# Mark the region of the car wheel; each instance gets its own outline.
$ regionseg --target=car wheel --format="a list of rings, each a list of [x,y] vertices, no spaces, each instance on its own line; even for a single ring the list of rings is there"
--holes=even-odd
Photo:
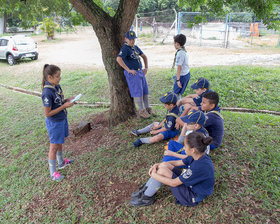
[[[35,56],[30,59],[34,60],[37,60],[38,59],[38,55]]]
[[[16,62],[13,56],[14,55],[9,54],[7,58],[8,64],[11,66],[15,64]]]

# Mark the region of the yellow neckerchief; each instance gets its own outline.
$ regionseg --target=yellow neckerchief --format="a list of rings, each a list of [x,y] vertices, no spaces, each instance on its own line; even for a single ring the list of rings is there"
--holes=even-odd
[[[179,116],[177,114],[173,113],[168,113],[167,112],[166,117],[169,116],[172,116],[176,118],[176,120]],[[162,126],[163,128],[166,121],[166,118],[163,120],[163,124]]]
[[[140,65],[141,66],[142,66],[141,62],[140,55],[135,49],[135,46],[137,45],[132,46],[129,46],[126,42],[125,44],[130,47],[131,47],[132,51],[133,51],[135,56],[138,61],[138,62]]]
[[[223,120],[223,118],[220,112],[213,110],[208,112],[207,111],[206,115],[209,113],[214,113],[221,117]]]
[[[64,95],[61,88],[56,89],[54,86],[50,85],[44,85],[44,89],[45,88],[55,89],[57,94],[61,96],[62,100],[63,100],[63,99],[62,95],[63,97]]]
[[[172,71],[174,69],[176,61],[176,57],[179,51],[183,50],[183,51],[187,52],[184,46],[180,48],[176,51],[173,63],[172,67]]]

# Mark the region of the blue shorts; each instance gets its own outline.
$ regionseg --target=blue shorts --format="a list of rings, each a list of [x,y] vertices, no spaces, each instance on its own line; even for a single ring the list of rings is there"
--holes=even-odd
[[[45,121],[47,129],[49,135],[50,143],[55,144],[62,144],[65,142],[65,138],[68,136],[69,136],[68,122],[67,118],[61,121],[52,121],[49,119],[47,117]]]
[[[171,191],[173,195],[176,199],[176,204],[179,204],[185,206],[190,206],[192,207],[197,205],[199,203],[197,202],[193,203],[193,198],[197,198],[197,195],[188,187],[184,184],[182,184],[176,187],[171,187]],[[173,173],[172,179],[174,179],[180,176],[182,172],[181,170],[175,167],[172,171]]]
[[[166,140],[174,137],[179,134],[179,131],[175,129],[176,130],[170,131],[164,131],[159,134],[162,134],[164,136],[164,140]]]
[[[124,73],[128,85],[131,97],[139,97],[150,94],[149,93],[148,85],[147,83],[145,75],[142,70],[138,71],[136,71],[136,75],[133,75],[125,70],[124,69]]]
[[[180,77],[180,82],[182,86],[182,88],[179,88],[177,84],[176,79],[173,87],[173,92],[178,95],[183,95],[188,84],[190,79],[190,71],[187,75],[181,76]]]
[[[168,150],[175,152],[177,152],[185,146],[173,140],[170,140],[168,144]],[[164,156],[162,161],[164,162],[178,160],[183,160],[177,157],[171,156],[166,155],[168,156]],[[180,154],[185,155],[186,155],[185,150],[182,150]],[[181,166],[183,167],[179,167],[181,168],[185,168],[185,166]]]

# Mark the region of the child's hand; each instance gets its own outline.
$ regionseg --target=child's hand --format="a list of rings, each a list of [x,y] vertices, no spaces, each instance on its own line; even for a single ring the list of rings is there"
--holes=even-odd
[[[151,177],[152,172],[156,172],[158,169],[158,167],[160,163],[157,163],[153,165],[149,170],[149,174]]]
[[[151,134],[155,135],[156,134],[159,132],[156,130],[151,130],[150,133]]]
[[[177,123],[176,122],[175,127],[178,131],[180,129],[180,125],[181,124]]]
[[[182,88],[182,85],[180,81],[177,81],[177,84],[179,88]]]
[[[169,150],[165,150],[164,153],[165,156],[174,156],[177,154],[175,153],[174,152]]]
[[[154,122],[152,127],[151,130],[156,130],[161,127],[160,126],[159,124],[161,123],[157,122]]]
[[[127,70],[127,72],[133,75],[136,75],[136,70],[129,70],[131,69]]]
[[[144,75],[146,75],[148,70],[148,68],[144,68],[143,71]]]
[[[66,101],[68,102],[66,102],[63,104],[64,108],[68,108],[74,105],[74,102]]]

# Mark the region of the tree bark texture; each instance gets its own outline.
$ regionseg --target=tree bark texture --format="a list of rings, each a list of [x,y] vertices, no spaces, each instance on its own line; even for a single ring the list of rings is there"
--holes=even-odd
[[[116,61],[116,58],[122,45],[123,45],[125,33],[129,30],[137,10],[139,4],[139,0],[120,0],[118,10],[113,18],[91,0],[70,0],[75,9],[81,13],[92,26],[97,36],[101,46],[103,62],[108,75],[108,79],[110,90],[110,119],[109,121],[110,125],[114,125],[127,119],[135,114],[135,106],[133,100],[130,95],[126,80],[122,69]]]

